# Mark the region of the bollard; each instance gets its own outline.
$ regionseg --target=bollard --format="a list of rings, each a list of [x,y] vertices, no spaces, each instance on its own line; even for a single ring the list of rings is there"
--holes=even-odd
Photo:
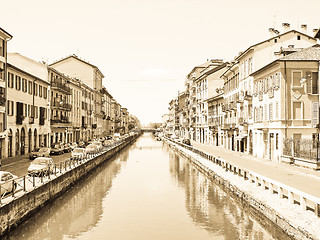
[[[13,179],[12,182],[12,197],[15,198],[15,183]]]
[[[26,176],[24,176],[23,179],[23,190],[25,193],[26,189]]]

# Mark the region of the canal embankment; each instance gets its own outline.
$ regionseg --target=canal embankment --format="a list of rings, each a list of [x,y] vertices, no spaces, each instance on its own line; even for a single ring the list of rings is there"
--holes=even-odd
[[[67,167],[66,165],[59,168],[59,167],[54,170],[55,174],[53,174],[46,179],[45,180],[41,179],[41,185],[39,182],[33,182],[33,187],[30,188],[26,187],[26,178],[23,178],[24,184],[22,189],[11,197],[6,201],[2,201],[2,204],[0,208],[0,236],[5,234],[17,226],[25,220],[62,194],[79,181],[83,179],[93,170],[103,163],[107,161],[127,146],[133,143],[139,136],[139,133],[128,137],[122,141],[112,146],[80,163],[77,161]]]
[[[185,157],[189,158],[193,162],[206,173],[207,177],[220,186],[233,197],[242,203],[249,206],[255,214],[259,214],[266,218],[280,228],[291,237],[295,239],[320,239],[319,228],[320,224],[319,213],[319,198],[310,195],[279,182],[256,173],[248,168],[240,167],[233,163],[228,162],[227,160],[204,152],[192,147],[166,139],[166,142]]]

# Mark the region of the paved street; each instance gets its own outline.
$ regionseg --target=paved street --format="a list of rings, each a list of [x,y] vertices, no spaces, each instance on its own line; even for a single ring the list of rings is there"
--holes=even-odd
[[[28,155],[25,155],[24,157],[8,159],[4,161],[3,161],[1,170],[6,171],[8,171],[18,176],[22,176],[27,174],[27,170],[32,160],[29,159]],[[72,153],[65,153],[61,155],[51,155],[55,163],[63,162],[64,161],[70,158],[70,154]]]
[[[240,167],[245,168],[259,174],[297,189],[317,197],[320,197],[320,172],[290,165],[282,163],[270,162],[270,161],[242,153],[236,152],[223,148],[211,145],[202,144],[192,141],[192,145],[197,148],[205,152],[221,158],[230,162]]]

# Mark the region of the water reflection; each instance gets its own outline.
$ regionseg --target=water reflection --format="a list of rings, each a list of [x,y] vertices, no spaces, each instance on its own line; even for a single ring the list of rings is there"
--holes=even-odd
[[[175,151],[169,150],[170,162],[170,172],[172,176],[176,181],[179,187],[184,189],[186,198],[185,197],[186,202],[185,205],[191,219],[199,226],[212,233],[212,235],[220,239],[228,239],[232,240],[237,239],[252,239],[256,240],[273,239],[290,239],[287,235],[283,234],[280,230],[274,227],[268,232],[247,212],[248,210],[236,202],[215,184],[208,179],[203,173],[198,170],[195,164],[173,152]]]
[[[110,191],[114,179],[120,171],[122,165],[125,164],[129,156],[129,150],[126,149],[112,161],[102,165],[86,178],[52,203],[48,205],[39,213],[34,216],[28,221],[15,230],[10,236],[6,236],[5,239],[31,239],[35,240],[39,239],[63,239],[64,237],[75,238],[85,232],[89,231],[97,225],[103,213],[103,208],[102,206],[103,200]]]
[[[44,209],[12,233],[11,239],[76,239],[80,240],[95,239],[163,240],[224,239],[228,240],[247,239],[288,239],[285,235],[278,235],[262,228],[260,224],[240,205],[236,203],[217,186],[211,182],[188,160],[178,155],[166,144],[156,141],[151,134],[144,134],[131,146],[97,169],[88,177]]]

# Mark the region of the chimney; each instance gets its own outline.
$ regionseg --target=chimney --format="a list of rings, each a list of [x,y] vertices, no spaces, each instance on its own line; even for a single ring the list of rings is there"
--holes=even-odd
[[[305,34],[307,34],[307,25],[306,24],[302,24],[301,27],[301,32]]]
[[[283,33],[290,31],[290,24],[288,23],[282,23],[283,29]]]
[[[275,36],[274,28],[269,28],[270,38],[276,37]]]

